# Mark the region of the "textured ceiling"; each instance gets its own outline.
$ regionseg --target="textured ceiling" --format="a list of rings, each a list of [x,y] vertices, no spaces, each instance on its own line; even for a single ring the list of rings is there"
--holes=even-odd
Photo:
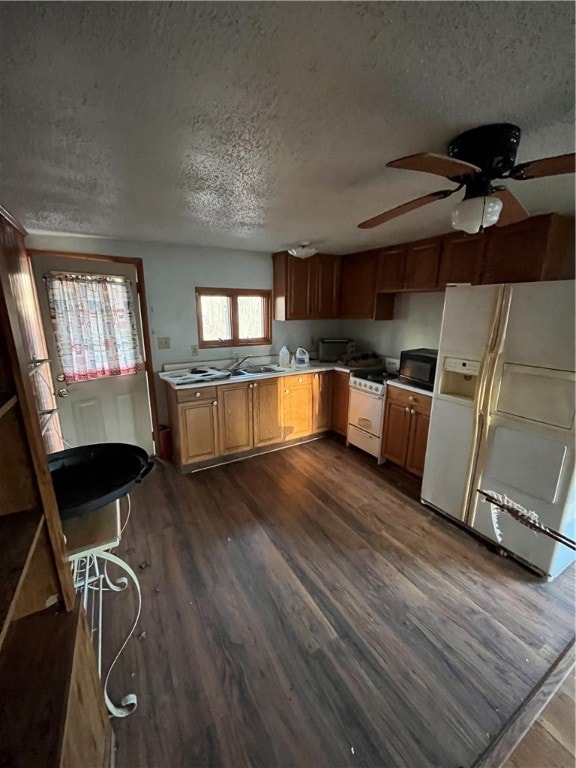
[[[481,123],[511,121],[524,129],[518,161],[574,151],[574,3],[540,2],[68,3],[3,2],[0,6],[1,77],[0,106],[0,201],[31,229],[270,251],[307,239],[326,251],[345,252],[447,231],[454,198],[431,205],[372,231],[358,231],[357,222],[416,196],[447,186],[444,180],[428,175],[385,168],[387,160],[418,151],[443,152],[453,135]],[[531,213],[574,210],[574,175],[508,184]]]

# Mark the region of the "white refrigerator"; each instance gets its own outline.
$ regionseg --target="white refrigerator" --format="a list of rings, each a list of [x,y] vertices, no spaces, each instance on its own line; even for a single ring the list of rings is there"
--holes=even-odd
[[[497,508],[483,500],[480,489],[516,507],[536,513],[540,522],[572,539],[576,538],[575,523],[575,282],[571,280],[506,285],[452,286],[446,292],[434,393],[421,496],[423,503],[456,519],[496,543],[548,578],[554,578],[574,560],[574,551],[524,526],[505,513],[493,514]]]

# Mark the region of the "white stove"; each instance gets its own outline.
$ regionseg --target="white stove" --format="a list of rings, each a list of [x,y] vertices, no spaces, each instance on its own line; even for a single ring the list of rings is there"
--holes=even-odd
[[[378,459],[378,463],[382,463],[381,450],[383,428],[385,396],[387,380],[397,377],[387,373],[385,368],[355,371],[350,378],[350,389],[347,438],[347,443],[360,448]]]

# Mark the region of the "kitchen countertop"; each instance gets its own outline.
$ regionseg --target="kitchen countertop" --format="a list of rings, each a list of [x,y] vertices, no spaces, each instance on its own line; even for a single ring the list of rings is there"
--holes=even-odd
[[[396,380],[389,380],[387,383],[388,386],[392,386],[432,397],[433,394],[432,391]]]
[[[217,386],[234,382],[250,382],[263,379],[274,378],[297,375],[310,374],[333,370],[348,373],[355,369],[342,365],[331,363],[316,363],[304,368],[291,369],[292,368],[269,372],[249,374],[240,376],[232,376],[215,379],[189,382],[182,384],[175,384],[169,377],[179,373],[179,370],[162,372],[159,375],[170,387],[176,390],[182,390],[192,388],[198,388],[210,386]],[[183,373],[188,372],[188,367],[180,371]]]

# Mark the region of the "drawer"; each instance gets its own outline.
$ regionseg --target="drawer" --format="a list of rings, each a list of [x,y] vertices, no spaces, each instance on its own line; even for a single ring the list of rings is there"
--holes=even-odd
[[[430,395],[423,394],[393,386],[387,386],[386,397],[387,399],[407,406],[419,406],[419,410],[424,411],[429,413],[431,409],[432,399]]]
[[[296,375],[283,377],[283,387],[289,387],[293,389],[299,386],[306,386],[311,384],[313,378],[312,374],[304,374],[300,375]]]
[[[201,402],[207,400],[213,400],[217,399],[217,389],[214,385],[210,387],[202,387],[178,390],[176,392],[176,398],[178,403],[195,402]]]

